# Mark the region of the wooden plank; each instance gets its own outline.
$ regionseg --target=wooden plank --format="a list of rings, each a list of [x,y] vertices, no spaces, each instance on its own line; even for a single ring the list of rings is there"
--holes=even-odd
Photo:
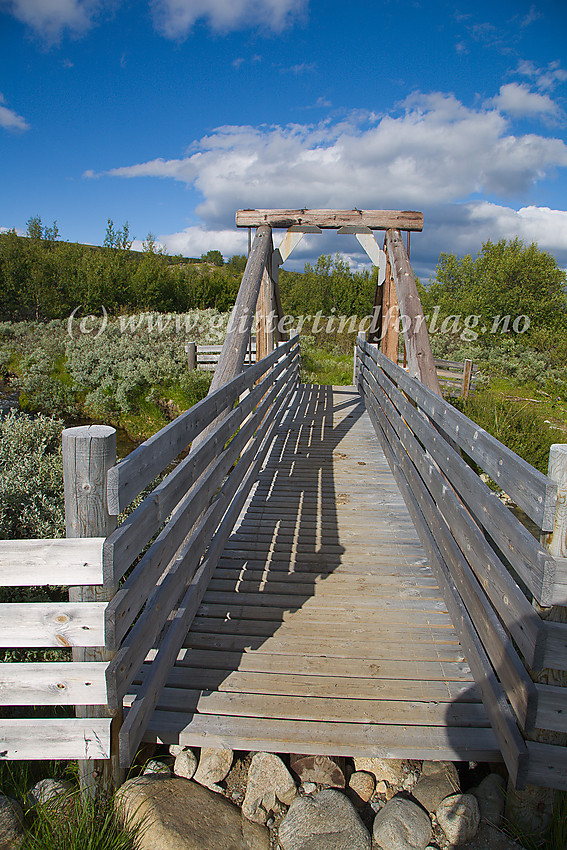
[[[151,673],[146,678],[137,699],[128,713],[126,720],[120,732],[120,755],[122,766],[129,766],[141,740],[171,668],[174,664],[189,627],[195,615],[226,542],[240,513],[272,442],[276,429],[288,411],[286,404],[294,391],[293,383],[278,403],[273,404],[273,420],[261,426],[242,456],[242,467],[249,470],[240,480],[237,490],[232,492],[227,488],[227,500],[229,506],[212,540],[206,555],[193,577],[156,656]]]
[[[258,209],[256,210],[237,210],[235,218],[237,227],[258,227],[262,225],[268,225],[273,228],[286,228],[299,225],[310,225],[317,226],[323,229],[337,229],[341,227],[358,225],[375,229],[385,230],[391,228],[397,228],[404,230],[422,231],[423,227],[423,213],[414,211],[372,210],[283,209]]]
[[[110,756],[110,718],[90,718],[44,719],[35,718],[31,719],[0,719],[0,759],[7,760],[93,760],[107,760]]]
[[[3,586],[79,585],[91,585],[102,584],[102,549],[105,537],[88,538],[5,540],[0,540],[0,573]]]
[[[535,719],[537,696],[534,686],[508,635],[502,626],[455,540],[442,522],[436,522],[438,509],[435,505],[435,491],[430,496],[422,485],[417,491],[421,509],[445,561],[451,568],[451,576],[486,652],[498,676],[522,727],[532,727]],[[416,450],[417,444],[408,446],[407,440],[401,440],[419,474],[424,458],[420,447]],[[383,412],[381,417],[376,410],[383,431],[390,444],[397,438],[394,430]],[[450,492],[446,487],[443,498],[449,500]]]
[[[109,605],[106,614],[107,641],[115,647],[119,644],[141,609],[153,592],[168,564],[193,528],[233,465],[274,402],[289,383],[290,375],[286,373],[278,378],[256,410],[207,471],[207,475],[196,482],[173,513],[169,521],[149,550],[145,554]],[[199,532],[194,533],[191,539],[195,549],[202,549],[207,531],[202,520]],[[223,502],[217,496],[214,509],[210,509],[211,518],[207,519],[208,527],[212,532],[215,520],[212,515],[218,517]],[[167,576],[160,592],[164,592],[166,586],[172,586],[173,577]],[[232,474],[238,476],[241,470],[238,463],[236,469]],[[157,604],[155,593],[153,604]],[[213,438],[211,433],[207,439]]]
[[[174,606],[190,584],[198,568],[199,562],[218,524],[246,475],[253,457],[253,452],[273,427],[267,416],[243,453],[234,473],[227,479],[211,505],[179,552],[173,566],[135,624],[107,671],[109,701],[111,705],[118,705],[120,699],[142,663],[147,652],[152,646]],[[285,403],[293,390],[293,384],[274,403],[273,412],[278,423],[278,412],[285,413]],[[125,605],[129,604],[126,596]],[[227,513],[233,510],[230,506]]]
[[[558,670],[567,670],[567,626],[564,624],[544,621],[543,626],[546,637],[545,649],[542,664],[542,668],[554,668]]]
[[[443,437],[432,429],[406,401],[402,401],[401,393],[394,386],[383,383],[383,387],[396,402],[404,416],[410,416],[416,436],[426,435],[428,442],[428,450],[449,478],[454,489],[462,496],[466,493],[466,505],[478,522],[484,526],[521,578],[538,599],[548,601],[551,595],[555,566],[554,560],[479,477],[462,459]],[[437,421],[442,422],[444,430],[454,436],[447,426],[447,420],[441,416]],[[379,354],[384,371],[388,374],[388,361]],[[376,352],[364,350],[376,363]],[[399,386],[406,394],[407,390],[400,380]],[[379,369],[374,374],[380,380]],[[468,454],[473,457],[473,452],[469,447]],[[467,419],[469,426],[475,425]]]
[[[381,679],[401,681],[441,682],[447,685],[454,681],[465,686],[473,701],[480,699],[469,666],[463,662],[417,662],[415,658],[401,666],[395,661],[384,657],[384,652],[372,656],[370,651],[354,665],[349,659],[333,657],[333,648],[330,655],[306,654],[302,656],[297,655],[271,654],[259,648],[253,652],[242,652],[208,649],[182,649],[176,663],[178,667],[200,667],[207,671],[217,670],[262,673],[331,676],[337,678],[346,677],[352,684],[358,677],[370,679],[378,686]]]
[[[187,717],[194,712],[201,714],[265,718],[277,718],[302,721],[365,723],[387,722],[396,725],[466,727],[486,728],[489,724],[484,707],[480,704],[425,701],[409,701],[374,699],[354,699],[335,697],[329,698],[314,696],[292,696],[206,691],[167,687],[162,692],[158,701],[158,711],[177,711]]]
[[[540,619],[523,593],[491,547],[484,535],[456,494],[447,484],[451,476],[442,476],[436,464],[432,463],[407,426],[420,429],[420,439],[426,449],[437,440],[437,432],[419,417],[403,396],[378,372],[375,380],[372,373],[366,373],[369,388],[396,430],[398,436],[429,489],[459,546],[493,605],[517,642],[529,665],[537,666],[541,664],[545,648],[545,633]],[[393,406],[392,401],[396,403],[404,418],[400,416]],[[441,467],[446,474],[447,467]]]
[[[397,228],[386,231],[385,245],[395,286],[400,313],[404,318],[402,326],[410,376],[418,379],[434,393],[441,397],[441,392],[421,303],[415,279],[400,232]]]
[[[105,678],[106,662],[66,663],[62,662],[5,663],[0,668],[0,705],[106,705],[106,683]]]
[[[565,687],[549,684],[536,684],[538,699],[535,726],[538,730],[547,730],[559,732],[567,732],[567,690]]]
[[[411,379],[407,373],[383,357],[374,347],[364,343],[363,349],[410,398],[434,421],[442,424],[444,430],[522,509],[544,531],[552,531],[555,514],[557,485],[461,413],[422,384]]]
[[[178,743],[184,746],[201,746],[204,739],[210,747],[240,749],[248,751],[297,752],[308,754],[327,754],[331,751],[334,755],[394,758],[500,761],[501,757],[496,739],[491,729],[456,729],[444,727],[424,727],[403,725],[331,723],[309,721],[224,717],[211,718],[205,715],[195,715],[190,722],[175,712],[154,712],[144,739],[148,741],[157,740],[165,744]]]
[[[107,603],[0,603],[0,647],[88,647],[104,645],[104,611]]]
[[[567,790],[567,748],[550,744],[529,741],[526,742],[529,756],[527,779],[528,784],[563,790]]]
[[[409,459],[396,443],[390,444],[376,417],[371,412],[371,418],[414,523],[444,592],[445,599],[454,624],[460,635],[461,641],[476,682],[483,696],[483,700],[499,743],[499,747],[507,767],[517,787],[525,785],[528,758],[526,747],[504,693],[469,616],[433,535],[426,521],[414,490],[421,495],[423,503],[431,499],[416,473],[412,472]],[[410,487],[408,476],[413,483]]]

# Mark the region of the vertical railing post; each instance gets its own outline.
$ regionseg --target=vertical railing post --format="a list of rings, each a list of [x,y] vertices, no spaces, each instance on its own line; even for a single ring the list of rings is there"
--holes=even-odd
[[[116,430],[103,424],[64,429],[62,436],[66,537],[106,537],[116,528],[117,518],[109,514],[107,505],[106,484],[108,470],[116,464]],[[79,772],[81,789],[93,797],[97,791],[105,791],[120,784],[122,777],[118,765],[117,738],[121,717],[113,717],[110,760],[79,760]],[[69,591],[70,602],[106,602],[112,599],[117,589],[113,585],[71,587]],[[110,661],[115,654],[104,647],[73,647],[73,662]],[[109,717],[109,709],[105,706],[76,706],[76,715],[82,717]]]
[[[188,367],[188,371],[194,371],[197,365],[196,342],[189,342],[185,347],[185,351],[187,355]]]
[[[548,475],[558,486],[554,526],[552,532],[541,534],[541,542],[552,556],[563,558],[567,557],[567,444],[553,444],[550,448]],[[558,792],[551,789],[528,785],[525,790],[519,792],[509,787],[507,798],[507,817],[516,821],[524,830],[540,833],[552,816],[555,803],[558,797]],[[540,670],[530,670],[531,676],[535,683],[567,687],[567,672],[555,669],[547,668]],[[534,600],[533,604],[541,618],[549,622],[567,623],[567,606],[540,607]],[[535,741],[563,746],[567,745],[567,733],[536,729],[528,738]]]

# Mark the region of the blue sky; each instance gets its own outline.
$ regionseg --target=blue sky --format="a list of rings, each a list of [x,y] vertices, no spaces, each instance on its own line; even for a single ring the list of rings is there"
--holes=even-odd
[[[567,268],[567,5],[564,0],[541,0],[537,5],[521,0],[452,0],[361,0],[348,3],[331,0],[0,0],[0,227],[25,231],[27,218],[39,214],[47,225],[56,220],[63,239],[102,244],[108,217],[119,227],[127,221],[138,246],[150,231],[172,252],[195,256],[217,247],[225,256],[246,251],[246,234],[233,226],[238,207],[290,207],[416,209],[425,212],[424,232],[412,238],[412,261],[420,276],[428,277],[440,252],[475,253],[488,237],[535,240]],[[298,266],[322,253],[342,252],[355,266],[366,261],[353,237],[329,234],[305,239],[292,257]]]

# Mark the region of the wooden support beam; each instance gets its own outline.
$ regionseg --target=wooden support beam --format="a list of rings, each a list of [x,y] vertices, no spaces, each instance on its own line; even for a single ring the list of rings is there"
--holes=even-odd
[[[410,376],[415,377],[437,394],[442,395],[423,311],[414,276],[399,229],[391,229],[386,234],[385,243],[392,270],[398,300],[403,320],[403,329]]]
[[[415,211],[376,210],[297,209],[258,209],[256,210],[238,210],[236,214],[236,226],[241,227],[258,227],[264,224],[274,228],[286,228],[297,225],[312,225],[326,229],[337,229],[345,226],[360,225],[368,227],[372,230],[386,230],[392,228],[407,231],[423,231],[423,213]]]
[[[382,310],[381,351],[390,359],[397,364],[398,358],[399,334],[399,307],[390,260],[387,255],[385,275],[385,280],[383,285]]]
[[[103,424],[65,429],[62,436],[66,531],[67,537],[106,537],[116,528],[117,518],[109,514],[107,498],[107,473],[116,463],[116,430]],[[101,787],[107,790],[120,784],[123,779],[123,774],[118,765],[118,754],[111,742],[110,759],[79,760],[78,765],[82,790],[93,797]],[[115,587],[104,585],[71,587],[69,591],[70,602],[99,603],[111,601],[115,594]],[[82,663],[95,662],[109,662],[114,655],[103,646],[85,648],[73,647],[73,661]],[[110,715],[106,705],[83,705],[76,708],[76,716],[85,722],[86,718],[93,718],[93,725],[100,724],[102,718],[108,719]],[[112,719],[111,740],[116,738],[121,719],[121,713]]]

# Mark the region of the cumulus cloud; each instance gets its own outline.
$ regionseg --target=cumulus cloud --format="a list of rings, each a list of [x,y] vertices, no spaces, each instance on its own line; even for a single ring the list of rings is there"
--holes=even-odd
[[[5,105],[5,99],[1,92],[0,95],[0,127],[12,131],[25,131],[31,128],[30,126],[23,117],[19,115],[13,110],[9,108]]]
[[[505,196],[519,195],[556,166],[567,166],[567,145],[560,139],[531,134],[515,136],[509,132],[507,120],[497,109],[470,109],[453,96],[439,94],[415,95],[405,101],[397,117],[355,113],[338,123],[298,124],[271,127],[223,126],[194,144],[186,157],[168,160],[160,158],[143,163],[113,169],[107,174],[127,178],[156,176],[178,180],[198,189],[204,198],[197,211],[207,224],[228,226],[237,207],[375,207],[379,197],[379,206],[416,207],[466,199],[471,193],[482,192]]]
[[[518,83],[509,83],[500,87],[499,94],[489,102],[499,110],[514,117],[524,117],[531,118],[538,117],[557,118],[561,113],[560,108],[548,95],[530,91],[527,85]]]
[[[156,27],[165,36],[172,39],[179,39],[187,36],[197,21],[201,20],[206,22],[213,31],[226,32],[252,27],[262,27],[278,32],[290,25],[306,10],[308,0],[152,0],[152,9]]]
[[[561,139],[543,135],[511,133],[508,118],[492,104],[471,109],[449,94],[411,95],[392,116],[355,112],[341,119],[282,126],[222,126],[193,144],[185,157],[169,160],[161,158],[112,170],[105,175],[124,178],[159,177],[182,182],[201,193],[202,201],[195,211],[204,223],[178,233],[159,236],[169,249],[194,256],[216,247],[226,255],[245,251],[245,238],[234,229],[234,211],[239,208],[420,208],[425,214],[427,235],[415,235],[416,261],[420,275],[429,274],[440,251],[475,252],[486,238],[515,235],[563,250],[558,230],[563,219],[550,210],[526,207],[520,212],[499,204],[503,199],[521,197],[550,172],[567,165],[567,144]],[[293,260],[313,259],[320,252],[346,251],[356,262],[365,259],[356,246],[325,236],[303,241]],[[476,198],[481,193],[494,202],[481,205]]]
[[[92,25],[95,17],[101,6],[100,0],[0,0],[0,10],[6,10],[19,20],[34,30],[36,34],[49,43],[57,42],[66,29],[73,35],[80,35],[87,31]]]

